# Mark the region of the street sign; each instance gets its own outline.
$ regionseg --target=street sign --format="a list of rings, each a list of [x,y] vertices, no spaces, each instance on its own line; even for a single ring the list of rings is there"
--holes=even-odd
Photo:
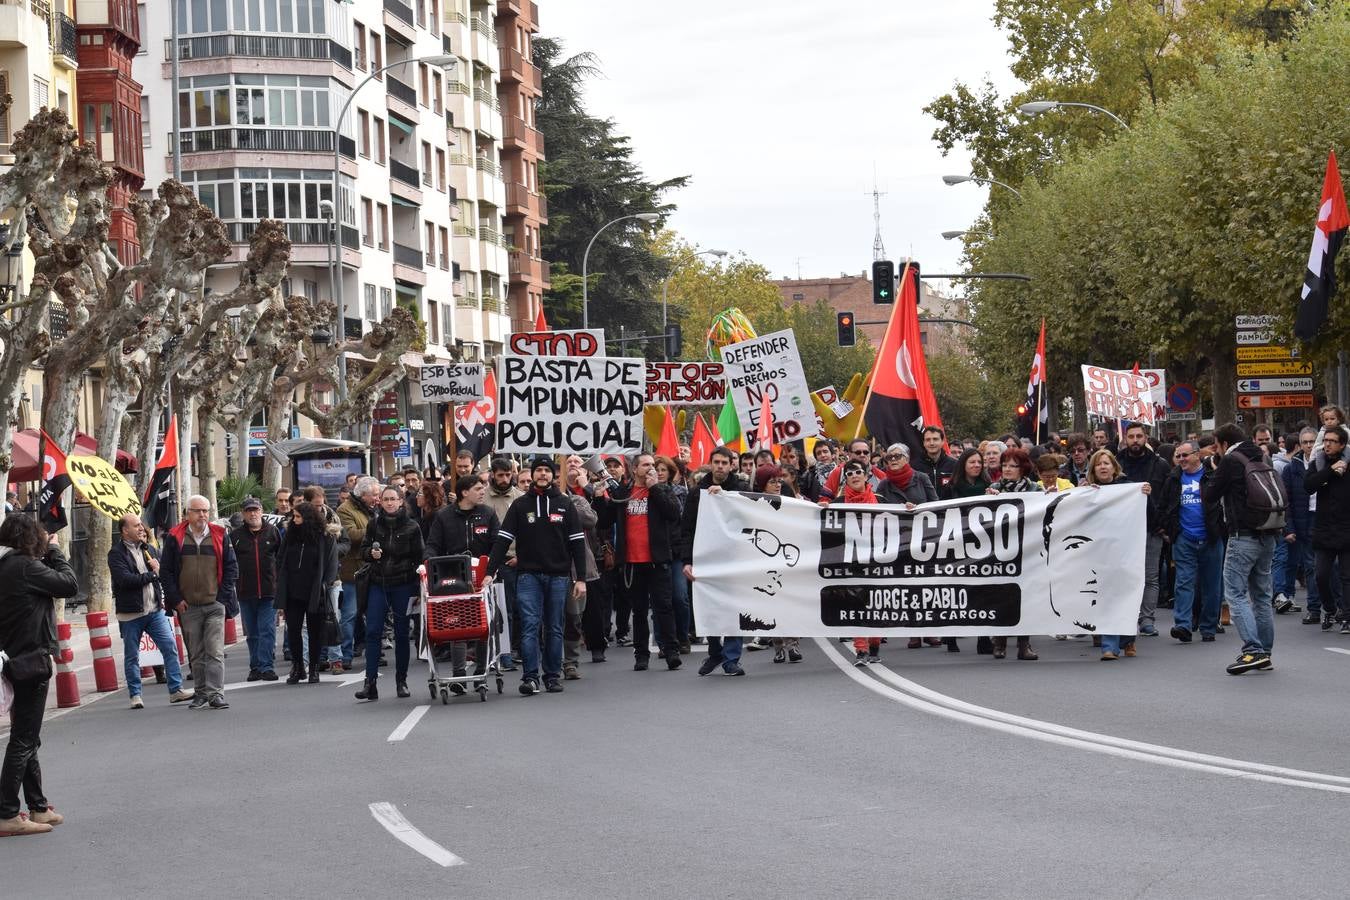
[[[1294,361],[1272,362],[1240,363],[1236,366],[1236,373],[1239,377],[1286,376],[1310,376],[1312,372],[1312,367],[1310,363]]]
[[[1315,395],[1310,394],[1238,394],[1237,399],[1237,408],[1242,409],[1271,408],[1315,408]]]
[[[1169,410],[1167,417],[1167,421],[1171,422],[1184,421],[1194,421],[1198,419],[1198,412],[1194,410],[1183,412],[1173,410]]]
[[[1273,331],[1269,330],[1256,330],[1252,331],[1240,331],[1236,332],[1236,342],[1239,346],[1260,345],[1270,344],[1274,337]]]
[[[412,441],[411,430],[407,428],[400,428],[398,435],[398,443],[392,454],[394,458],[410,458],[412,454],[411,447]]]
[[[1271,393],[1304,392],[1313,391],[1312,378],[1300,377],[1273,377],[1257,379],[1242,378],[1237,381],[1237,390],[1241,393]]]
[[[1298,357],[1298,351],[1285,346],[1268,344],[1263,346],[1256,346],[1238,347],[1236,351],[1236,358],[1238,362],[1272,361],[1294,359]]]
[[[1235,327],[1240,330],[1243,329],[1268,329],[1272,328],[1275,322],[1275,317],[1271,315],[1238,315],[1235,319]]]
[[[1167,393],[1167,404],[1169,408],[1168,417],[1172,417],[1174,412],[1186,412],[1193,409],[1198,399],[1197,392],[1194,386],[1186,383],[1174,383]]]

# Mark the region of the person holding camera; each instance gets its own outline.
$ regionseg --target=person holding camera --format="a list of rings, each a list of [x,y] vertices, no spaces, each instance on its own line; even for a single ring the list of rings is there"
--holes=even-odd
[[[410,624],[408,610],[411,598],[418,586],[417,569],[425,558],[421,528],[407,514],[403,489],[394,485],[387,485],[379,492],[379,514],[369,522],[361,548],[361,558],[371,565],[366,621],[365,685],[355,695],[359,701],[378,701],[377,684],[380,646],[387,611],[393,611],[396,692],[399,699],[411,696],[406,682],[410,659]]]
[[[53,598],[75,597],[79,586],[73,569],[57,545],[57,535],[46,535],[34,517],[13,514],[0,523],[0,649],[6,657],[2,674],[12,685],[11,729],[0,773],[0,837],[46,833],[65,820],[50,806],[44,794],[37,752],[52,670],[52,656],[59,652]],[[28,807],[27,818],[19,816],[21,788]]]

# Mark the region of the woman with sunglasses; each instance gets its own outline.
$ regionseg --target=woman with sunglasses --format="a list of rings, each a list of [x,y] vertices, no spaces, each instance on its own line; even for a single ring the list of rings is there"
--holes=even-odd
[[[935,487],[927,475],[911,468],[909,447],[902,443],[894,443],[888,446],[883,458],[885,477],[877,490],[878,502],[902,505],[911,510],[918,504],[938,501],[938,496]]]
[[[878,500],[870,485],[871,469],[867,462],[856,458],[848,461],[843,467],[842,480],[839,491],[831,503],[852,504],[877,504]],[[855,659],[855,666],[863,666],[879,662],[881,637],[858,637],[854,639]]]

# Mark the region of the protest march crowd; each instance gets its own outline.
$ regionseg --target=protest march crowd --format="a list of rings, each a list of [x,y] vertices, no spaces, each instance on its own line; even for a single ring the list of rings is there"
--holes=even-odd
[[[183,673],[174,652],[162,655],[170,703],[188,702],[191,709],[227,709],[222,672],[225,617],[240,614],[247,638],[250,680],[278,680],[277,626],[283,624],[287,684],[316,683],[322,671],[340,673],[360,663],[365,677],[357,701],[378,701],[380,671],[392,649],[395,694],[404,699],[415,642],[408,612],[418,589],[418,567],[429,557],[461,554],[488,558],[481,586],[502,582],[510,617],[510,646],[501,646],[500,669],[521,672],[519,694],[558,693],[582,676],[582,651],[597,665],[616,647],[632,649],[635,671],[648,670],[653,649],[669,671],[679,669],[695,643],[708,644],[698,675],[744,676],[743,652],[763,649],[774,664],[802,661],[799,639],[701,635],[690,600],[698,580],[692,554],[701,496],[724,491],[795,497],[820,504],[891,504],[910,510],[941,501],[1010,493],[1088,491],[1104,485],[1137,484],[1146,496],[1146,552],[1136,634],[1092,636],[1104,662],[1137,655],[1137,638],[1157,637],[1157,608],[1172,608],[1171,639],[1210,642],[1233,627],[1242,646],[1228,674],[1272,669],[1274,615],[1295,612],[1296,582],[1307,584],[1306,625],[1350,634],[1341,598],[1350,590],[1350,433],[1341,408],[1327,406],[1318,423],[1280,436],[1261,425],[1249,434],[1232,423],[1169,445],[1151,441],[1148,426],[1129,423],[1116,441],[1106,429],[1033,443],[1013,436],[955,442],[936,426],[925,427],[917,454],[901,443],[815,441],[810,457],[794,443],[746,454],[718,445],[696,469],[684,444],[676,457],[652,454],[491,459],[485,470],[465,451],[446,475],[408,467],[384,481],[351,475],[332,509],[321,487],[277,491],[271,518],[258,498],[247,499],[235,521],[211,521],[207,498],[189,497],[185,518],[154,542],[138,516],[126,515],[108,558],[132,710],[143,708],[139,644],[144,631],[161,647],[173,647],[173,618],[186,641],[191,672]],[[74,596],[77,582],[67,559],[32,517],[16,513],[0,524],[0,637],[13,687],[12,725],[0,783],[0,835],[42,833],[63,820],[44,797],[36,750],[56,645],[52,598]],[[444,648],[455,675],[482,674],[491,660],[485,642]],[[857,666],[878,662],[884,638],[853,639]],[[979,637],[975,652],[1004,659],[1008,637]],[[960,653],[957,637],[909,638],[907,649],[941,646]],[[1037,660],[1030,635],[1015,638],[1018,660]]]

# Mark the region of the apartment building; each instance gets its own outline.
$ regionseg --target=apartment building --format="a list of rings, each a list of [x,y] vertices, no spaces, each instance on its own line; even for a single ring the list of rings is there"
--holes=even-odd
[[[498,97],[501,67],[493,3],[481,0],[178,0],[179,90],[173,96],[171,17],[141,8],[142,49],[132,73],[145,87],[142,108],[147,190],[173,173],[172,108],[179,109],[181,178],[223,219],[234,247],[231,262],[241,261],[260,218],[283,220],[294,246],[287,290],[316,299],[331,298],[333,227],[339,237],[342,314],[346,335],[358,336],[400,304],[424,322],[429,356],[477,358],[499,353],[513,318],[507,307],[508,240],[503,217],[508,199],[502,173],[502,119]],[[446,411],[402,398],[399,416],[413,426],[417,462],[440,459]],[[226,265],[210,274],[212,285],[226,290],[238,278],[235,267]],[[333,198],[334,148],[338,155],[338,196]]]

